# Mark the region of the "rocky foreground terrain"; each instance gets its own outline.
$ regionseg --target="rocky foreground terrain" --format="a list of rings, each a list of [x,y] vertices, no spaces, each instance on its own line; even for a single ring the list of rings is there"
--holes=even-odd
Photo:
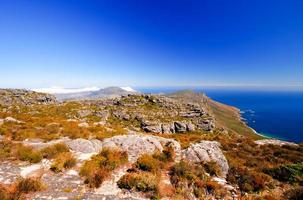
[[[303,145],[265,138],[257,135],[241,120],[238,109],[213,101],[203,94],[184,91],[167,95],[124,94],[118,97],[60,102],[52,95],[22,90],[11,90],[1,89],[0,97],[0,200],[19,199],[158,199],[265,199],[269,200],[282,199],[303,199]]]

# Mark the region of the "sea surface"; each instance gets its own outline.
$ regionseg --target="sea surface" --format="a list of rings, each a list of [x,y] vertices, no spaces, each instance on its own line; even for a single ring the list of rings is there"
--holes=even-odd
[[[208,96],[213,99],[222,103],[234,106],[240,109],[242,116],[250,127],[251,127],[259,133],[266,136],[295,142],[303,142],[303,91],[262,91],[229,89],[204,89],[190,88],[196,91],[204,92]],[[168,93],[177,91],[185,88],[136,88],[138,91],[146,93]]]

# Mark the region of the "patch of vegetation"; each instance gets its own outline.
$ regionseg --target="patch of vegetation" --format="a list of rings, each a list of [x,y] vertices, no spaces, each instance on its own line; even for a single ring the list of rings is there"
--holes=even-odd
[[[300,164],[289,164],[281,165],[277,167],[266,169],[263,171],[268,174],[274,178],[282,182],[287,182],[292,184],[297,183],[301,185],[303,185],[303,165],[302,163]]]
[[[92,157],[91,160],[85,162],[81,168],[80,171],[80,175],[84,177],[85,177],[85,183],[89,185],[91,187],[99,187],[104,180],[109,176],[111,172],[120,166],[127,163],[128,159],[127,153],[114,149],[103,149],[99,154]]]
[[[24,194],[26,194],[43,190],[44,189],[44,185],[39,181],[41,180],[30,178],[21,178],[23,179],[19,179],[16,183],[9,185],[11,186],[6,186],[0,185],[0,199],[3,200],[14,200],[25,199]]]
[[[25,146],[20,145],[17,147],[17,151],[16,154],[18,159],[22,161],[27,161],[31,163],[37,163],[41,161],[42,159],[42,154],[38,151],[33,149],[33,148]]]
[[[226,180],[233,184],[237,184],[242,192],[257,192],[262,190],[266,188],[270,181],[271,180],[269,176],[263,173],[248,169],[247,167],[240,167],[230,166],[230,169]]]
[[[17,194],[24,193],[26,194],[32,192],[36,192],[42,190],[44,188],[42,182],[41,184],[40,180],[31,178],[23,178],[18,181],[17,180],[16,187],[16,191],[15,191]]]
[[[62,153],[61,153],[56,156],[54,161],[50,169],[55,172],[60,172],[64,170],[62,169],[66,169],[71,168],[76,165],[76,160],[73,155],[69,152],[64,152]]]
[[[153,157],[154,156],[147,154],[145,154],[138,158],[138,159],[135,164],[135,167],[139,169],[139,170],[151,172],[156,172],[162,169],[163,167],[163,163],[157,159]]]
[[[6,186],[0,185],[0,199],[3,200],[12,200],[12,195],[8,189],[9,188],[4,187]]]
[[[212,161],[210,162],[203,163],[203,166],[206,172],[210,174],[212,176],[221,176],[222,174],[221,170],[217,163]]]
[[[154,174],[149,172],[141,172],[137,173],[129,173],[125,175],[119,180],[117,184],[118,184],[119,188],[130,190],[134,190],[136,191],[143,192],[149,196],[151,198],[156,198],[157,190],[157,186],[159,181],[158,177]]]
[[[41,150],[41,155],[42,153],[43,158],[51,159],[55,157],[57,155],[61,153],[68,152],[69,152],[69,149],[66,144],[62,143],[58,143],[51,146],[47,147],[45,147],[45,148]]]
[[[302,200],[303,198],[303,187],[295,187],[297,188],[293,188],[288,190],[284,192],[284,199],[287,200]]]
[[[191,197],[190,196],[192,189],[196,198],[202,199],[204,198],[206,194],[211,194],[215,195],[222,194],[218,192],[223,188],[221,186],[214,182],[210,180],[208,176],[205,173],[205,171],[202,165],[198,164],[193,165],[188,163],[189,162],[181,161],[180,163],[176,163],[170,170],[170,175],[171,183],[174,185],[177,196],[178,195],[185,199],[189,199]]]

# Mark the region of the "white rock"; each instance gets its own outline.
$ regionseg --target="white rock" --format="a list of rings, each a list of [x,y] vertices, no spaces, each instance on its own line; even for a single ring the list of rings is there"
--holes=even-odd
[[[90,125],[86,122],[81,122],[83,123],[79,123],[78,126],[79,127],[88,128],[89,126]]]
[[[19,123],[25,123],[23,122],[18,120],[12,117],[6,117],[4,120],[4,122],[8,122]]]

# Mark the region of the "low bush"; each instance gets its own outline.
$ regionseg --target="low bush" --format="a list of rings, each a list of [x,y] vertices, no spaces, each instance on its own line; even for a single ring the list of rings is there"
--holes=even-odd
[[[133,190],[143,192],[151,192],[154,196],[157,192],[157,186],[159,181],[157,177],[157,176],[152,173],[148,172],[140,172],[138,173],[129,173],[123,176],[118,182],[118,187],[122,189]]]
[[[27,193],[39,191],[43,189],[43,185],[38,179],[28,178],[25,178],[21,179],[17,182],[16,187],[17,192],[23,193]]]
[[[146,154],[145,154],[138,158],[138,159],[135,164],[135,167],[139,169],[139,170],[152,172],[156,172],[160,170],[163,166],[163,165],[159,160],[155,159],[152,155]]]
[[[203,166],[199,164],[195,165],[189,164],[190,163],[184,161],[180,161],[180,162],[171,167],[169,174],[170,174],[170,178],[171,182],[175,188],[176,193],[186,199],[190,198],[191,191],[193,191],[195,196],[198,198],[203,199],[204,194],[207,190],[207,183],[209,178],[206,175]],[[208,189],[210,190],[210,186]]]
[[[303,198],[303,187],[295,187],[297,188],[293,188],[288,190],[284,192],[284,199],[287,200],[302,200]]]
[[[170,146],[168,146],[164,148],[162,152],[155,152],[153,155],[154,158],[165,163],[169,162],[173,162],[175,158],[176,155],[175,154],[174,148]]]
[[[20,145],[20,146],[17,147],[17,152],[16,152],[18,159],[24,161],[28,161],[32,163],[37,163],[41,161],[42,159],[42,155],[39,151],[35,150],[30,147]]]
[[[12,195],[9,191],[5,186],[0,185],[0,199],[3,200],[12,200]]]
[[[12,156],[12,151],[13,153],[14,146],[12,142],[7,140],[2,140],[4,141],[0,141],[0,159],[4,159]]]
[[[69,148],[63,143],[59,143],[55,144],[51,146],[45,148],[41,150],[41,151],[43,158],[51,159],[55,157],[57,155],[64,152],[69,152]]]
[[[211,175],[212,176],[220,176],[222,173],[220,168],[217,163],[212,161],[213,162],[208,162],[203,164],[205,171]]]
[[[239,167],[231,166],[228,173],[227,177],[227,181],[228,181],[233,184],[237,184],[242,192],[257,192],[266,188],[266,185],[269,184],[270,180],[271,180],[269,176],[261,172],[257,172],[249,169],[245,167]]]
[[[294,183],[298,183],[301,185],[303,185],[303,164],[284,164],[286,165],[281,165],[277,167],[266,169],[263,171],[268,174],[274,178],[282,182]]]
[[[54,161],[50,169],[55,172],[60,172],[64,170],[62,169],[67,169],[72,167],[75,166],[76,162],[76,160],[73,155],[69,152],[65,152],[61,153],[56,156]]]
[[[89,185],[91,187],[99,187],[104,180],[104,179],[110,175],[111,171],[115,169],[121,165],[127,163],[128,159],[127,153],[114,149],[103,149],[99,154],[92,157],[91,160],[85,162],[81,168],[80,171],[80,175],[84,177],[85,177],[85,183]]]

